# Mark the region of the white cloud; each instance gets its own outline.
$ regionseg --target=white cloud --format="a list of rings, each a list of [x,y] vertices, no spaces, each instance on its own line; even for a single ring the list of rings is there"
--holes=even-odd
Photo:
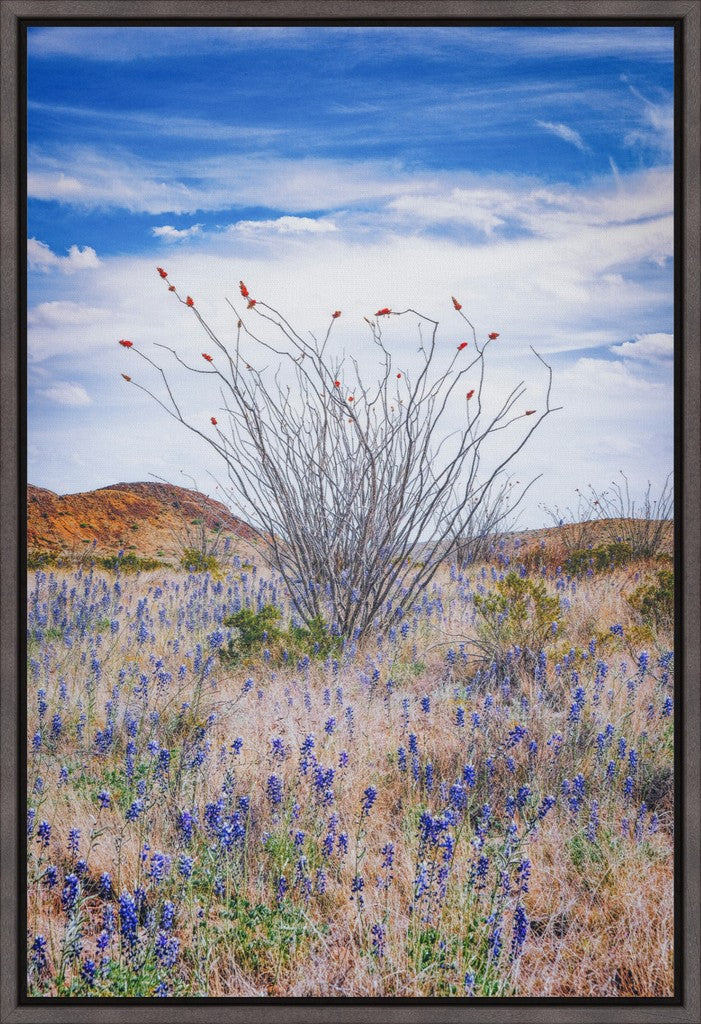
[[[193,236],[201,234],[202,224],[195,224],[188,228],[182,229],[177,229],[170,225],[157,226],[152,228],[152,234],[157,237],[161,238],[167,242],[177,242],[182,241]]]
[[[579,132],[563,123],[556,123],[537,120],[536,125],[565,141],[573,145],[582,152],[588,152],[589,148],[583,140]]]
[[[626,359],[636,359],[652,362],[672,360],[674,353],[674,335],[665,333],[637,334],[634,341],[628,341],[612,347],[611,352]]]
[[[48,387],[39,391],[40,394],[51,401],[64,406],[75,407],[86,406],[92,404],[92,400],[83,386],[74,382],[64,381],[57,381]]]
[[[286,215],[275,219],[263,220],[245,220],[239,221],[232,225],[230,230],[251,234],[264,234],[268,233],[285,234],[302,234],[306,233],[319,234],[326,234],[338,230],[336,224],[330,220]]]
[[[28,356],[31,362],[38,362],[54,356],[76,353],[85,354],[101,346],[103,337],[112,337],[116,329],[113,311],[105,307],[89,306],[78,301],[66,300],[55,300],[37,304],[28,309],[27,322]],[[95,291],[104,293],[104,282],[96,282]]]
[[[79,270],[93,269],[99,266],[100,262],[94,249],[88,245],[81,249],[76,245],[71,245],[67,256],[59,256],[52,251],[48,245],[35,238],[30,238],[27,244],[27,255],[30,269],[46,272],[56,268],[65,273],[72,273]]]

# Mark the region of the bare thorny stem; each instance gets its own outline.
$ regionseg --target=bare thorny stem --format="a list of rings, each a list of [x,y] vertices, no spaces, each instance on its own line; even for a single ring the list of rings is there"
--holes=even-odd
[[[412,309],[382,315],[415,317],[419,332],[419,369],[413,374],[396,367],[383,337],[381,314],[367,320],[380,364],[375,382],[365,383],[357,360],[327,355],[334,316],[322,340],[302,338],[279,312],[260,300],[247,306],[260,325],[254,329],[229,301],[237,322],[234,344],[224,345],[193,304],[169,285],[177,300],[191,309],[212,344],[205,369],[192,366],[173,349],[165,347],[185,369],[217,380],[221,404],[210,432],[185,419],[164,369],[141,350],[133,349],[161,376],[161,394],[132,381],[173,418],[203,439],[226,464],[229,500],[256,531],[263,558],[284,580],[298,615],[307,622],[316,617],[328,617],[341,636],[358,637],[374,626],[380,629],[403,615],[434,577],[441,562],[480,535],[493,530],[524,496],[513,502],[506,469],[544,419],[557,409],[551,406],[552,369],[534,352],[549,374],[544,407],[538,414],[520,409],[526,386],[517,384],[492,414],[484,411],[485,355],[491,339],[479,344],[473,324],[461,313],[473,336],[469,356],[463,344],[445,365],[437,344],[438,322]],[[480,457],[487,439],[531,414],[528,428],[486,473],[480,475]],[[444,430],[445,421],[467,380],[464,426],[449,434]],[[277,370],[256,367],[242,353],[243,344],[254,345],[277,360]],[[347,362],[352,366],[354,385],[343,383]],[[285,362],[294,382],[281,378]]]

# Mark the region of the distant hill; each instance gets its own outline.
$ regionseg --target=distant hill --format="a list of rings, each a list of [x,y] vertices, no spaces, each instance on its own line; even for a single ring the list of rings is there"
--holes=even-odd
[[[91,544],[99,554],[112,554],[122,549],[141,556],[166,557],[178,556],[185,545],[185,531],[188,525],[193,535],[197,530],[196,522],[200,520],[209,531],[223,527],[223,535],[231,537],[234,548],[242,553],[251,550],[246,542],[255,537],[251,527],[233,515],[225,505],[196,491],[170,484],[154,482],[117,483],[92,491],[61,495],[29,484],[27,491],[27,543],[29,549],[79,553]]]

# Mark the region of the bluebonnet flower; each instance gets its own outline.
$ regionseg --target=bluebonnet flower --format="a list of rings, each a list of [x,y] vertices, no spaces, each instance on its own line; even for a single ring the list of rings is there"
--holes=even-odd
[[[62,908],[66,914],[71,914],[75,908],[77,903],[80,891],[80,884],[78,876],[73,873],[69,873],[65,878],[61,898]]]
[[[171,858],[167,855],[159,851],[152,853],[149,875],[152,879],[158,883],[164,880],[165,876],[169,873],[171,864]]]
[[[81,969],[81,977],[89,987],[93,987],[95,983],[96,967],[95,961],[87,957],[83,963]]]
[[[178,957],[179,951],[179,940],[174,936],[169,936],[165,931],[160,931],[157,936],[155,944],[155,951],[157,959],[164,967],[169,968],[174,967]]]
[[[539,820],[543,820],[550,810],[556,804],[556,798],[551,795],[546,795],[543,799],[539,807],[537,814]]]
[[[336,722],[336,718],[332,716],[326,721],[324,726],[324,730],[328,735],[332,735],[335,731],[337,723]]]
[[[386,928],[381,924],[377,923],[371,927],[372,941],[372,951],[378,958],[378,959],[383,957],[385,953]]]
[[[166,932],[172,931],[175,920],[175,905],[171,900],[166,900],[163,905],[161,912],[160,928]]]
[[[476,780],[476,774],[474,766],[470,764],[466,764],[463,769],[463,780],[468,787],[473,788]]]
[[[111,876],[108,872],[104,872],[100,875],[99,884],[99,891],[101,896],[105,899],[110,899],[112,895],[112,881]]]
[[[49,865],[44,873],[43,880],[47,888],[52,889],[57,884],[58,876],[57,868],[53,865]]]
[[[277,806],[282,802],[283,786],[282,779],[275,774],[271,774],[267,780],[266,789],[267,796],[273,806]]]
[[[528,918],[522,905],[519,904],[514,913],[511,952],[512,958],[517,958],[521,954],[528,932]]]
[[[35,937],[31,947],[31,959],[32,965],[38,975],[40,975],[46,970],[47,964],[47,939],[42,935],[38,933]]]
[[[277,881],[276,890],[276,897],[278,904],[282,902],[288,889],[288,885],[286,877],[284,875],[280,875]]]
[[[189,845],[192,840],[195,821],[193,814],[189,810],[184,810],[179,813],[177,824],[178,831],[182,834],[185,844]]]
[[[364,878],[361,876],[356,874],[351,882],[351,899],[357,898],[358,906],[362,908],[364,904],[363,890],[365,885]]]
[[[466,996],[474,996],[475,976],[473,972],[468,971],[465,975],[464,980],[464,987]]]
[[[668,717],[671,715],[673,708],[673,700],[671,696],[667,696],[664,701],[661,714],[662,714],[662,717]]]
[[[138,941],[138,915],[135,899],[126,891],[121,894],[119,901],[119,908],[120,928],[123,945],[129,950],[133,950]]]
[[[610,627],[610,631],[614,636],[618,636],[623,637],[623,628],[621,624],[615,624]]]
[[[524,726],[517,724],[508,734],[508,741],[506,749],[510,749],[519,744],[522,739],[526,736],[528,731]]]
[[[106,790],[102,789],[99,793],[97,798],[99,803],[100,808],[110,808],[111,798],[110,793]]]
[[[138,798],[131,804],[126,813],[126,821],[136,821],[144,809],[144,799]]]
[[[427,694],[421,698],[420,705],[423,712],[427,714],[429,713],[431,708],[431,703],[430,698]]]
[[[37,830],[37,835],[41,845],[44,849],[49,846],[51,837],[51,826],[49,822],[43,819],[39,824]]]
[[[377,797],[377,789],[373,786],[368,786],[364,792],[361,807],[362,805],[362,815],[367,816],[375,802]]]
[[[190,878],[192,874],[194,863],[193,858],[186,855],[181,855],[178,862],[178,870],[181,876],[186,879]]]

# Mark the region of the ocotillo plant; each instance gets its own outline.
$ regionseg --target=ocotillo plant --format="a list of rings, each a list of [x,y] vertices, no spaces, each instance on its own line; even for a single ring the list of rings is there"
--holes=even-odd
[[[329,351],[332,329],[341,312],[332,312],[323,338],[307,340],[273,306],[251,297],[243,281],[239,287],[246,311],[229,304],[236,316],[236,337],[226,345],[206,322],[190,296],[182,297],[161,267],[157,269],[172,293],[198,320],[212,345],[201,369],[189,364],[174,349],[161,345],[187,370],[212,378],[219,387],[221,405],[206,426],[186,419],[164,369],[131,342],[121,340],[159,372],[164,388],[160,398],[151,388],[126,378],[151,396],[170,415],[206,441],[223,460],[231,487],[230,501],[259,533],[263,557],[283,576],[298,614],[306,623],[324,617],[344,637],[359,637],[374,624],[380,627],[401,616],[455,548],[462,524],[500,492],[496,483],[545,417],[551,414],[552,369],[534,352],[549,374],[543,409],[523,409],[523,381],[489,414],[485,408],[485,352],[499,334],[492,331],[482,342],[455,298],[452,305],[471,334],[472,342],[461,341],[447,358],[437,339],[439,322],[411,308],[399,311],[384,307],[366,320],[378,359],[377,373],[369,383],[356,358],[343,358]],[[410,317],[418,323],[419,365],[416,371],[397,365],[383,337],[382,323],[391,316]],[[482,454],[491,436],[530,416],[528,426],[482,478],[478,478]],[[243,350],[249,342],[279,359],[277,370],[260,369]],[[462,405],[463,425],[450,433],[445,424]],[[283,364],[291,371],[291,382],[283,379]]]

